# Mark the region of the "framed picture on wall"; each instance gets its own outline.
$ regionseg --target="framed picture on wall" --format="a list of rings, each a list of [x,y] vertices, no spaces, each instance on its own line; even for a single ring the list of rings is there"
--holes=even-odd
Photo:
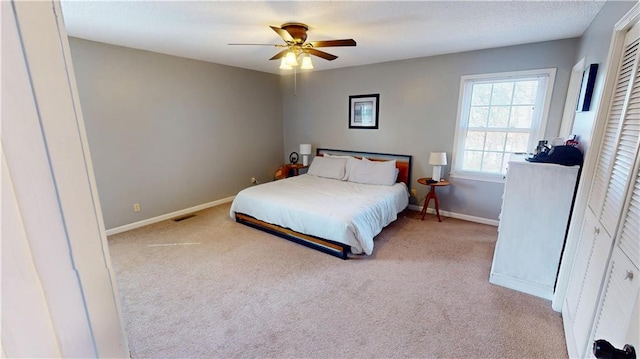
[[[589,111],[594,88],[595,81],[598,68],[598,64],[591,64],[584,70],[582,82],[579,95],[578,102],[576,106],[576,112],[582,112]]]
[[[349,129],[378,129],[379,98],[379,94],[370,94],[366,95],[357,95],[349,96]]]

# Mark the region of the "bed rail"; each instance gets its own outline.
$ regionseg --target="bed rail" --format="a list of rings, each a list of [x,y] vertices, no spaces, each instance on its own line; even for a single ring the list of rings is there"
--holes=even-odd
[[[251,216],[237,212],[235,216],[237,222],[266,232],[294,242],[317,250],[337,257],[344,260],[348,259],[348,255],[350,248],[350,246],[321,238],[297,232],[287,228],[261,221]]]

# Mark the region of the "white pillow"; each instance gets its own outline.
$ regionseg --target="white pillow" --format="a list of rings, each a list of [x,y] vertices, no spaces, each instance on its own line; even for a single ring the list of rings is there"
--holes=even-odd
[[[398,172],[396,168],[396,160],[384,161],[371,161],[365,158],[364,158],[358,162],[360,163],[352,163],[352,167],[349,168],[348,181],[359,183],[379,185],[391,185],[395,184],[397,178]]]
[[[347,159],[347,161],[345,169],[345,175],[344,180],[347,181],[349,180],[350,174],[353,170],[359,168],[359,167],[365,158],[360,159],[353,157],[351,157]]]
[[[324,152],[323,157],[332,158],[343,158],[345,159],[354,158],[353,156],[343,155],[335,155],[327,153],[325,153]]]
[[[345,159],[347,164],[346,163],[345,172],[343,178],[341,178],[341,180],[346,181],[348,178],[349,164],[351,160],[358,160],[352,156],[344,155],[336,155],[325,153],[324,152],[323,157],[330,158],[336,158]]]
[[[347,159],[340,158],[336,158],[324,157],[316,156],[313,160],[308,170],[307,174],[315,176],[336,179],[340,180],[344,180],[345,174],[345,170]]]

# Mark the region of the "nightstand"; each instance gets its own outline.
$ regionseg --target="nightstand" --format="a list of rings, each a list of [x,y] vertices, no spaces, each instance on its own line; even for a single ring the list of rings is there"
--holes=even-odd
[[[284,165],[288,168],[289,172],[289,176],[298,176],[301,169],[305,169],[309,167],[308,165],[306,166],[302,164],[286,164],[288,165]]]
[[[310,166],[306,166],[301,164],[286,164],[282,166],[276,171],[274,178],[277,180],[299,175],[301,169],[306,169]]]
[[[439,212],[439,203],[438,198],[436,192],[436,187],[441,187],[450,185],[450,182],[446,180],[442,180],[438,182],[429,183],[428,181],[432,178],[421,178],[417,180],[419,184],[430,186],[430,190],[427,195],[425,199],[423,207],[421,213],[422,215],[421,220],[424,220],[428,206],[429,201],[433,198],[435,205],[435,209],[437,217],[439,222],[441,222],[441,218]]]

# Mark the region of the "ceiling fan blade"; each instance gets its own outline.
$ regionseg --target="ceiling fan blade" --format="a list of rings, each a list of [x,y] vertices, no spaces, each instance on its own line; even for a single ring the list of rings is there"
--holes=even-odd
[[[348,46],[356,46],[356,41],[352,39],[344,39],[340,40],[333,40],[317,41],[307,43],[309,44],[313,47],[317,48],[318,47],[327,47]]]
[[[339,57],[322,51],[311,48],[306,48],[308,49],[303,50],[308,53],[322,58],[330,61],[334,60],[338,58]]]
[[[294,42],[294,40],[292,36],[285,30],[277,27],[271,26],[270,26],[284,41],[289,42]]]
[[[272,46],[276,47],[280,45],[274,44],[267,44],[249,43],[228,43],[228,45],[242,45],[259,46]]]
[[[285,56],[289,50],[283,50],[275,55],[271,58],[268,60],[276,60],[281,58]]]

